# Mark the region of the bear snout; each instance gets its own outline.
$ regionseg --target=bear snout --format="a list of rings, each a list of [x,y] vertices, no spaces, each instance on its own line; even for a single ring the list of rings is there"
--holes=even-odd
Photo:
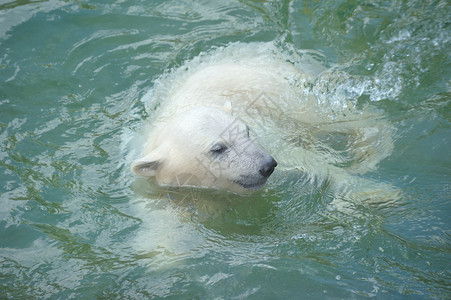
[[[261,175],[262,175],[266,178],[267,178],[272,174],[274,170],[277,165],[277,163],[273,157],[272,156],[268,156],[264,158],[264,160],[263,165],[259,171]]]

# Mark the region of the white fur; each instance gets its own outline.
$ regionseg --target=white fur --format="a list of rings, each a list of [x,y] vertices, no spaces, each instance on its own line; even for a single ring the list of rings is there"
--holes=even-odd
[[[294,169],[304,171],[312,177],[332,177],[337,181],[353,181],[352,173],[363,173],[374,168],[379,161],[391,153],[392,147],[392,127],[383,120],[383,115],[377,111],[368,109],[357,110],[345,100],[329,105],[320,102],[310,86],[317,84],[319,72],[328,72],[308,56],[302,57],[284,54],[271,44],[236,44],[201,56],[188,63],[182,68],[165,76],[157,83],[150,102],[159,107],[156,113],[152,113],[150,120],[151,126],[142,157],[132,164],[132,170],[139,175],[155,179],[157,183],[165,185],[181,185],[211,187],[240,192],[248,189],[237,183],[244,177],[252,188],[259,187],[266,181],[256,175],[264,159],[271,155],[280,163],[278,169]],[[209,151],[218,142],[226,143],[235,151],[225,159],[212,158]],[[337,136],[346,141],[346,151],[338,150],[326,141],[337,140]],[[251,136],[247,137],[247,126],[251,127]]]

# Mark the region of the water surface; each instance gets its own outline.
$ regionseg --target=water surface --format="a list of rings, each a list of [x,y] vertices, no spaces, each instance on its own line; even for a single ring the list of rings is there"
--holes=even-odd
[[[448,1],[282,1],[266,2],[244,1],[134,1],[4,1],[0,6],[0,278],[2,295],[7,298],[111,298],[115,299],[182,298],[270,299],[367,298],[396,299],[451,298],[450,184],[451,180],[450,133],[450,7]],[[275,173],[267,188],[252,195],[244,197],[213,191],[187,189],[164,191],[135,178],[129,170],[130,153],[126,143],[129,133],[137,130],[148,115],[143,98],[162,75],[207,51],[234,42],[272,42],[286,50],[302,54],[305,49],[325,66],[341,76],[324,76],[313,89],[319,103],[330,108],[346,99],[355,109],[370,106],[383,111],[384,119],[395,127],[393,152],[363,177],[373,182],[386,183],[400,191],[397,202],[348,202],[347,210],[337,208],[329,181],[313,181],[298,173]]]

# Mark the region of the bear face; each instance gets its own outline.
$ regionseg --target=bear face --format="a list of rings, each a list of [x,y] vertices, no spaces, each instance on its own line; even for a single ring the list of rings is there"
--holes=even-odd
[[[257,189],[263,186],[278,164],[272,156],[263,151],[249,136],[249,127],[239,119],[220,108],[208,107],[197,107],[182,112],[175,116],[170,118],[171,121],[161,125],[153,130],[155,134],[150,136],[145,152],[145,156],[132,163],[132,171],[138,175],[149,178],[154,178],[159,185],[210,187],[241,193]]]

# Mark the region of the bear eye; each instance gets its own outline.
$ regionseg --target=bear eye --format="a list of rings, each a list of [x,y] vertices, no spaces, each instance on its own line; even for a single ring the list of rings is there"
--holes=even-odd
[[[214,144],[210,150],[211,153],[216,155],[224,153],[228,148],[224,143],[220,142],[215,144]]]

